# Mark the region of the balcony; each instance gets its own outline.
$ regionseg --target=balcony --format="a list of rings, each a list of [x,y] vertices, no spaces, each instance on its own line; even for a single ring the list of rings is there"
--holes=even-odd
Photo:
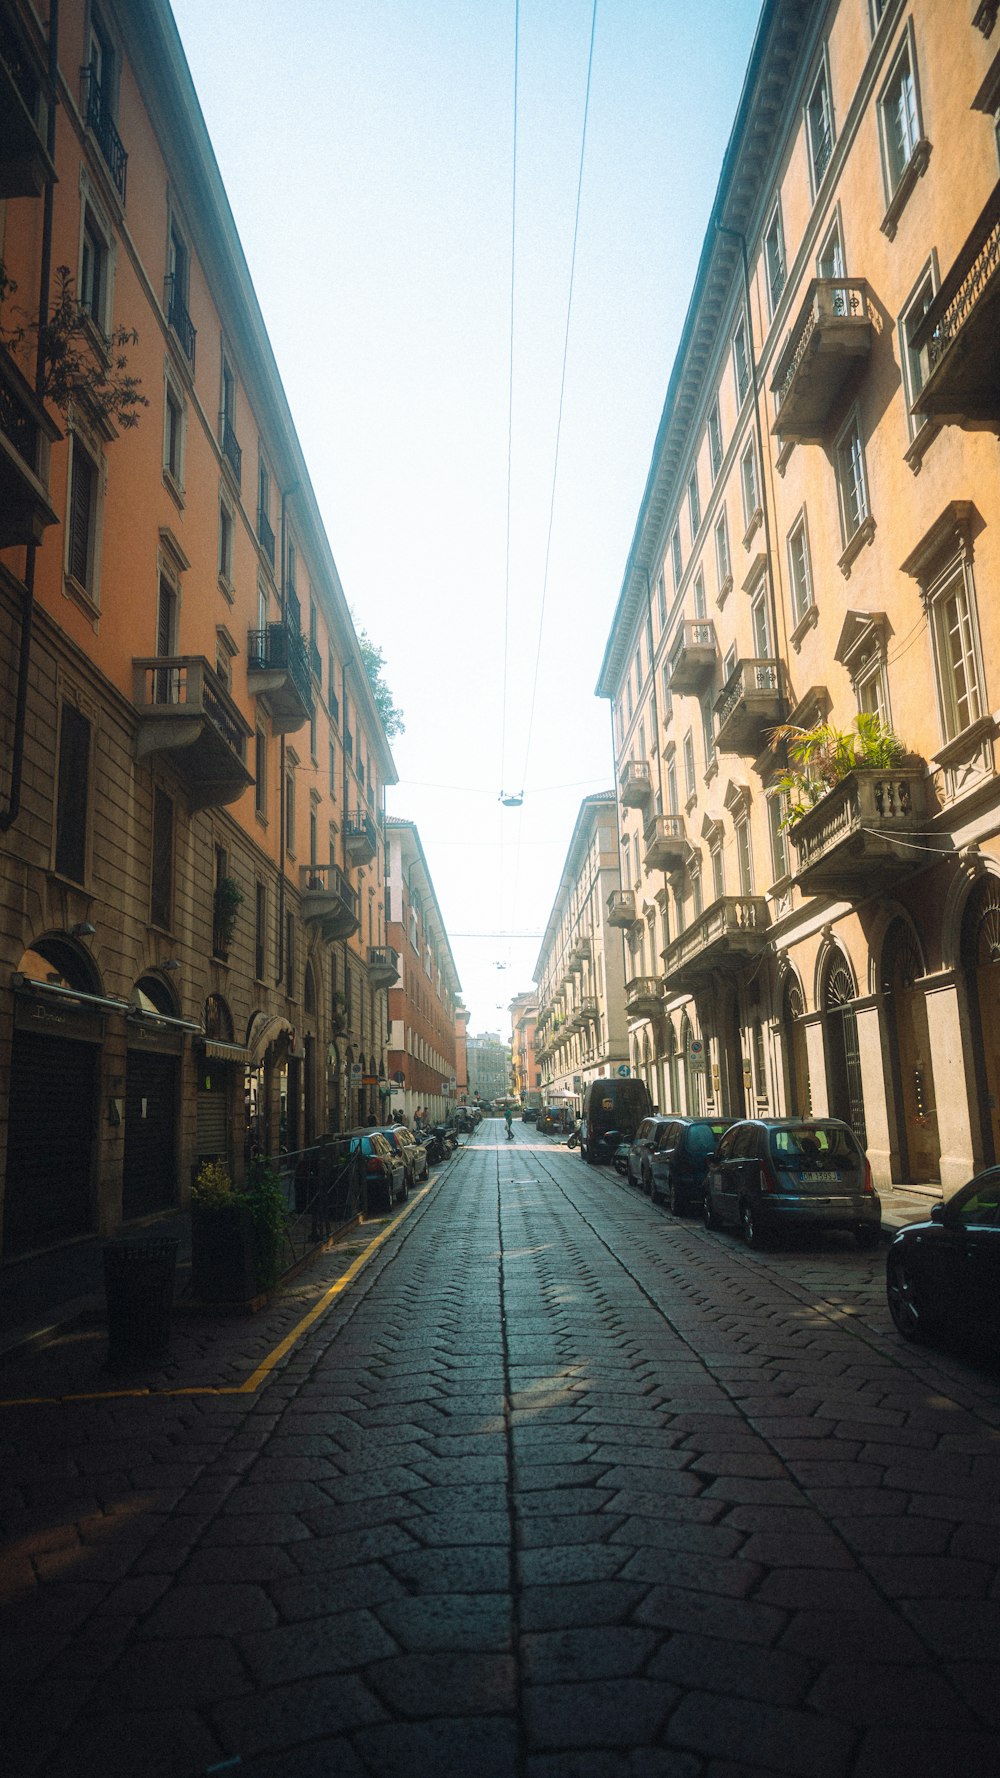
[[[257,520],[257,536],[260,549],[273,573],[275,563],[275,536],[266,513],[262,509],[258,509]]]
[[[771,430],[783,438],[805,442],[823,442],[839,413],[843,395],[871,351],[872,335],[869,290],[866,280],[845,278],[828,279],[813,279],[777,364],[771,387],[776,411]]]
[[[221,446],[223,456],[231,471],[238,490],[241,485],[242,451],[237,439],[231,417],[224,413],[222,417]]]
[[[596,1022],[599,1016],[599,1010],[596,997],[588,996],[581,999],[576,1010],[579,1028],[583,1029],[590,1024]]]
[[[665,982],[668,992],[693,992],[703,987],[715,976],[735,974],[760,955],[767,940],[768,912],[766,898],[725,896],[712,903],[663,953]]]
[[[47,184],[55,178],[55,171],[47,151],[47,103],[43,70],[15,29],[8,9],[0,18],[0,199],[40,196]]]
[[[761,751],[768,730],[783,721],[786,713],[786,702],[782,690],[783,681],[781,663],[772,659],[740,659],[715,704],[716,724],[716,748],[719,752],[755,756]]]
[[[640,807],[652,796],[652,782],[650,764],[646,761],[628,760],[623,766],[620,777],[621,800],[624,807]]]
[[[630,1020],[639,1020],[652,1018],[662,1011],[663,1003],[662,993],[663,987],[661,979],[657,977],[641,976],[627,981],[625,985],[625,1007],[626,1017]]]
[[[62,436],[10,355],[0,347],[0,548],[41,543],[44,529],[59,519],[48,498],[50,445]]]
[[[82,71],[86,87],[86,124],[94,136],[120,201],[124,206],[126,195],[127,167],[128,157],[117,130],[108,96],[98,80],[96,66],[92,63]]]
[[[368,961],[368,979],[373,987],[389,989],[399,981],[398,952],[390,946],[369,946],[367,955]]]
[[[608,914],[608,921],[610,925],[624,928],[633,925],[636,919],[634,890],[615,890],[610,893],[607,900]]]
[[[166,305],[168,322],[179,340],[181,347],[193,371],[195,361],[196,331],[192,323],[182,294],[177,285],[177,279],[171,273],[166,280]]]
[[[377,832],[373,818],[366,811],[356,810],[345,817],[343,832],[345,853],[350,863],[357,865],[365,864],[374,859],[377,849]]]
[[[680,695],[697,694],[714,670],[718,656],[714,624],[704,620],[682,620],[671,646],[668,661],[668,683],[671,694]]]
[[[273,732],[280,735],[296,732],[311,718],[313,710],[312,689],[305,643],[301,634],[282,623],[274,623],[264,629],[249,631],[247,656],[248,688],[252,695],[261,697],[270,715]]]
[[[930,811],[928,804],[929,780],[923,764],[886,770],[870,768],[851,772],[822,797],[821,801],[790,828],[790,837],[799,856],[795,882],[805,894],[864,895],[889,879],[902,877],[928,862],[927,854],[909,843],[894,844],[925,828]]]
[[[304,922],[320,926],[324,940],[329,941],[350,937],[359,930],[358,897],[339,867],[332,863],[325,865],[306,865],[300,869],[301,915]]]
[[[191,810],[232,803],[255,781],[246,764],[246,742],[251,730],[216,673],[204,657],[163,656],[133,660],[133,699],[139,718],[136,752],[137,761],[162,756],[185,784]]]
[[[658,870],[673,872],[683,867],[687,860],[690,850],[685,833],[684,817],[659,815],[646,822],[644,830],[644,870],[649,871]]]
[[[913,404],[914,411],[936,422],[955,424],[967,430],[1000,431],[1000,187],[999,183],[924,317],[912,331],[910,342],[913,352],[927,351],[928,374]]]
[[[570,967],[573,973],[579,973],[582,969],[584,964],[592,960],[592,942],[590,937],[586,935],[579,935],[570,946]]]

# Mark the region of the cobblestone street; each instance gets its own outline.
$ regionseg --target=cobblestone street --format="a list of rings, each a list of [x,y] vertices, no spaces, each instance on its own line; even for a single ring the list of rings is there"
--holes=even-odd
[[[761,1254],[661,1211],[616,1178],[518,1123],[513,1145],[485,1122],[348,1286],[252,1393],[178,1395],[184,1377],[149,1379],[150,1394],[3,1407],[5,1771],[48,1778],[195,1778],[218,1765],[242,1778],[474,1773],[497,1778],[739,1778],[778,1773],[813,1778],[903,1778],[1000,1770],[1000,1379],[989,1362],[901,1344],[884,1309],[882,1253],[861,1254],[847,1241]],[[230,1380],[248,1324],[230,1323],[199,1356],[201,1388],[209,1360]],[[2,1395],[27,1394],[42,1355],[4,1368]]]

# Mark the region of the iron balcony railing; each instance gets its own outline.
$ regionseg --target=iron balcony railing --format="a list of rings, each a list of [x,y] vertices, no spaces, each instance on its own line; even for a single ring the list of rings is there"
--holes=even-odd
[[[932,370],[956,340],[1000,270],[1000,183],[998,183],[959,254],[923,317],[913,328],[909,343],[914,353],[927,348],[929,366]]]
[[[367,850],[369,857],[373,857],[377,848],[377,833],[374,821],[366,811],[356,810],[346,815],[343,828],[345,844],[349,850]]]
[[[174,331],[189,362],[193,369],[195,360],[196,334],[181,293],[177,287],[177,280],[174,274],[169,274],[166,280],[166,302],[168,323]]]
[[[286,670],[306,704],[312,708],[313,696],[308,656],[304,638],[287,624],[276,622],[260,630],[251,630],[248,635],[248,671],[263,671]]]
[[[203,715],[239,758],[245,762],[247,730],[243,719],[218,676],[204,657],[167,656],[133,660],[134,676],[134,701],[139,709],[148,711],[159,707],[179,709]]]
[[[275,535],[266,514],[259,507],[257,518],[257,536],[261,550],[273,572],[275,562]]]
[[[37,468],[39,429],[35,417],[17,386],[22,380],[19,376],[15,384],[13,362],[4,351],[0,356],[0,431],[14,447],[18,454],[33,471]]]
[[[97,142],[121,202],[125,204],[128,158],[115,124],[108,97],[98,78],[95,64],[91,63],[83,72],[87,87],[86,122]]]
[[[241,483],[242,450],[236,437],[231,417],[223,412],[221,432],[221,447],[223,454],[231,469],[238,487]]]

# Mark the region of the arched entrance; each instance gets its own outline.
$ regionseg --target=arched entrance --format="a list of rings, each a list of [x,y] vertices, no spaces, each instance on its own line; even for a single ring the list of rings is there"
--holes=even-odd
[[[737,1003],[735,991],[728,986],[719,989],[717,1003],[719,1020],[717,1024],[721,1099],[721,1108],[724,1115],[738,1119],[746,1118],[747,1114],[743,1059]]]
[[[971,1025],[971,1043],[981,1120],[983,1165],[995,1165],[1000,1151],[1000,879],[987,874],[972,889],[964,911],[961,930],[961,960],[966,979]]]
[[[661,1110],[665,1113],[680,1113],[681,1107],[678,1078],[676,1040],[672,1022],[668,1020],[666,1030],[666,1052],[663,1064],[663,1098],[661,1102]]]
[[[68,937],[56,934],[40,938],[22,954],[15,977],[14,1030],[11,1061],[7,1163],[3,1218],[3,1247],[7,1258],[88,1232],[95,1226],[93,1180],[103,1015],[108,1010],[123,1012],[122,1003],[102,999],[98,975],[88,955]]]
[[[785,1114],[791,1116],[810,1116],[812,1111],[809,1081],[808,1055],[803,1017],[805,1009],[801,986],[790,972],[785,979],[782,991],[779,1026],[780,1030]]]
[[[849,1123],[863,1149],[868,1146],[855,1007],[856,989],[852,972],[845,956],[838,948],[832,948],[824,969],[821,1005],[824,1016],[829,1115]]]
[[[892,921],[883,944],[880,981],[889,1029],[894,1096],[897,1112],[897,1136],[901,1180],[915,1183],[940,1181],[940,1145],[935,1105],[934,1082],[925,995],[917,984],[925,972],[917,938],[908,921],[899,916]]]

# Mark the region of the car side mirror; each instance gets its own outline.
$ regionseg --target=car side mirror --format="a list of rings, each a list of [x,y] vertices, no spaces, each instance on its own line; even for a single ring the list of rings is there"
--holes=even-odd
[[[930,1214],[930,1220],[936,1223],[944,1224],[951,1220],[948,1213],[948,1206],[943,1202],[938,1202],[931,1207]]]

